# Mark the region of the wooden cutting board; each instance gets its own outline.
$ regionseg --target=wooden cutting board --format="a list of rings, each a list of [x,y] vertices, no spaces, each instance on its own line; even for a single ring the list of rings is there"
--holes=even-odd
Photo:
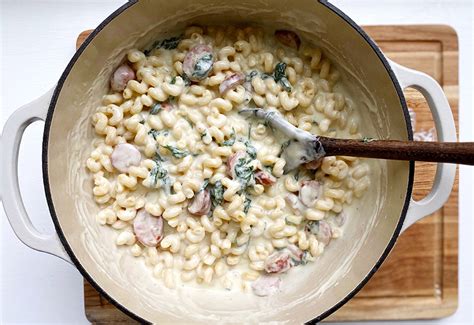
[[[358,294],[339,310],[328,318],[329,321],[422,319],[442,318],[451,314],[457,309],[458,276],[458,177],[448,202],[440,210],[418,222],[401,235],[390,255],[370,281]],[[364,28],[389,58],[401,64],[417,70],[423,71],[435,78],[442,86],[447,96],[457,124],[458,116],[458,47],[457,36],[454,30],[448,26],[434,25],[410,26],[368,26]],[[113,306],[85,281],[84,285],[85,311],[87,318],[93,323],[134,323],[131,319]],[[430,111],[422,95],[414,89],[406,89],[405,94],[408,104],[416,113],[416,131],[428,130],[434,126]],[[421,199],[430,191],[436,169],[436,164],[428,163],[416,163],[414,194],[415,199]],[[85,31],[79,35],[76,46],[81,45],[91,31]]]

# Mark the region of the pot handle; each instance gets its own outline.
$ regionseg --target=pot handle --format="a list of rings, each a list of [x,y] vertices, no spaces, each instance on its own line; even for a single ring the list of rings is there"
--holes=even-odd
[[[395,73],[403,89],[410,87],[414,88],[421,92],[427,101],[433,117],[439,142],[457,142],[455,125],[453,115],[446,97],[441,87],[433,78],[426,74],[415,70],[410,69],[390,61],[391,66]],[[438,163],[434,183],[430,193],[424,198],[418,201],[411,199],[406,218],[401,231],[403,232],[414,223],[436,211],[442,207],[449,197],[454,184],[456,169],[456,164]]]
[[[51,254],[61,258],[67,262],[72,263],[64,248],[61,243],[57,234],[47,235],[40,233],[33,225],[27,213],[23,203],[20,191],[18,179],[18,158],[20,141],[27,126],[38,120],[45,120],[54,89],[54,87],[42,96],[16,110],[7,121],[3,130],[3,148],[2,152],[4,156],[3,163],[1,168],[2,178],[2,199],[5,212],[10,224],[18,238],[26,245],[33,249]]]

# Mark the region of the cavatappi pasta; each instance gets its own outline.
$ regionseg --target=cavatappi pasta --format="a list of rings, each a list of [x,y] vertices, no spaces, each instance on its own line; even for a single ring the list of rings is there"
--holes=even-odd
[[[231,291],[251,287],[256,295],[263,296],[279,291],[280,275],[292,267],[314,261],[334,239],[342,236],[346,207],[365,192],[371,183],[368,164],[354,157],[327,157],[284,174],[286,161],[280,156],[287,140],[263,122],[245,118],[237,112],[246,107],[279,110],[291,124],[314,134],[360,138],[357,118],[350,99],[335,90],[340,74],[320,49],[306,46],[294,32],[280,30],[272,34],[255,27],[240,28],[202,27],[193,26],[186,29],[181,36],[158,41],[146,50],[131,49],[111,78],[111,90],[91,118],[98,138],[86,164],[93,177],[93,196],[101,209],[96,217],[98,223],[117,229],[116,245],[129,247],[130,254],[143,259],[153,270],[153,275],[172,289],[178,282],[195,282],[203,284],[218,284]]]

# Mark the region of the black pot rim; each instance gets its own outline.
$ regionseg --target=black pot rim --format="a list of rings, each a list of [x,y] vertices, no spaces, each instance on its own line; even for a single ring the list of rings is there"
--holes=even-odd
[[[45,122],[42,150],[42,158],[43,180],[47,202],[49,209],[56,231],[61,242],[72,261],[85,279],[103,296],[112,304],[127,315],[141,323],[150,323],[142,318],[117,301],[98,285],[81,264],[74,253],[66,238],[66,236],[61,227],[55,210],[50,188],[48,168],[48,154],[49,136],[53,114],[55,109],[58,97],[65,82],[75,63],[88,45],[102,29],[123,12],[137,3],[139,0],[130,0],[112,13],[97,27],[78,49],[66,67],[59,80],[52,97]],[[355,295],[368,281],[379,268],[393,247],[399,235],[406,216],[412,193],[414,174],[414,162],[409,162],[409,170],[407,192],[401,214],[396,228],[389,243],[380,257],[371,270],[359,284],[341,300],[329,309],[311,320],[307,323],[315,323],[319,322],[333,313],[341,307]],[[363,31],[363,29],[344,13],[326,0],[319,0],[320,3],[336,14],[346,22],[360,34],[371,47],[384,66],[392,81],[400,100],[400,104],[403,110],[409,140],[413,140],[413,135],[411,123],[403,92],[394,73],[391,68],[387,60],[373,40]]]

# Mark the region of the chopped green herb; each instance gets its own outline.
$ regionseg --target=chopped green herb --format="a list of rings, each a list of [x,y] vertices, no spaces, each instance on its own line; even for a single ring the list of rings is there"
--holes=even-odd
[[[248,135],[247,135],[249,142],[251,138],[252,123],[250,122],[249,122]]]
[[[376,140],[376,139],[369,137],[364,137],[362,140],[362,142],[367,143],[369,143]]]
[[[211,190],[211,197],[212,207],[213,209],[221,204],[223,200],[224,189],[222,184],[221,181],[217,181],[214,185]]]
[[[236,141],[235,130],[236,129],[232,128],[232,133],[230,135],[229,139],[223,142],[222,145],[225,146],[232,146],[235,142]]]
[[[162,108],[161,103],[158,102],[154,104],[151,108],[150,113],[151,115],[155,115],[159,113],[159,110],[160,112]]]
[[[249,209],[250,209],[251,203],[252,201],[250,197],[246,194],[246,196],[244,204],[244,213],[248,213]]]
[[[176,76],[173,76],[170,82],[170,84],[175,84],[176,82]]]
[[[170,151],[170,153],[174,156],[172,157],[178,158],[180,159],[185,157],[185,156],[189,155],[189,152],[186,151],[170,145],[167,145],[163,147]]]
[[[254,70],[253,70],[245,76],[245,82],[250,82],[257,74],[258,76],[258,71]]]
[[[138,123],[142,124],[145,124],[145,120],[142,120]]]
[[[202,139],[208,135],[208,134],[207,130],[204,130],[201,134],[201,139]]]

